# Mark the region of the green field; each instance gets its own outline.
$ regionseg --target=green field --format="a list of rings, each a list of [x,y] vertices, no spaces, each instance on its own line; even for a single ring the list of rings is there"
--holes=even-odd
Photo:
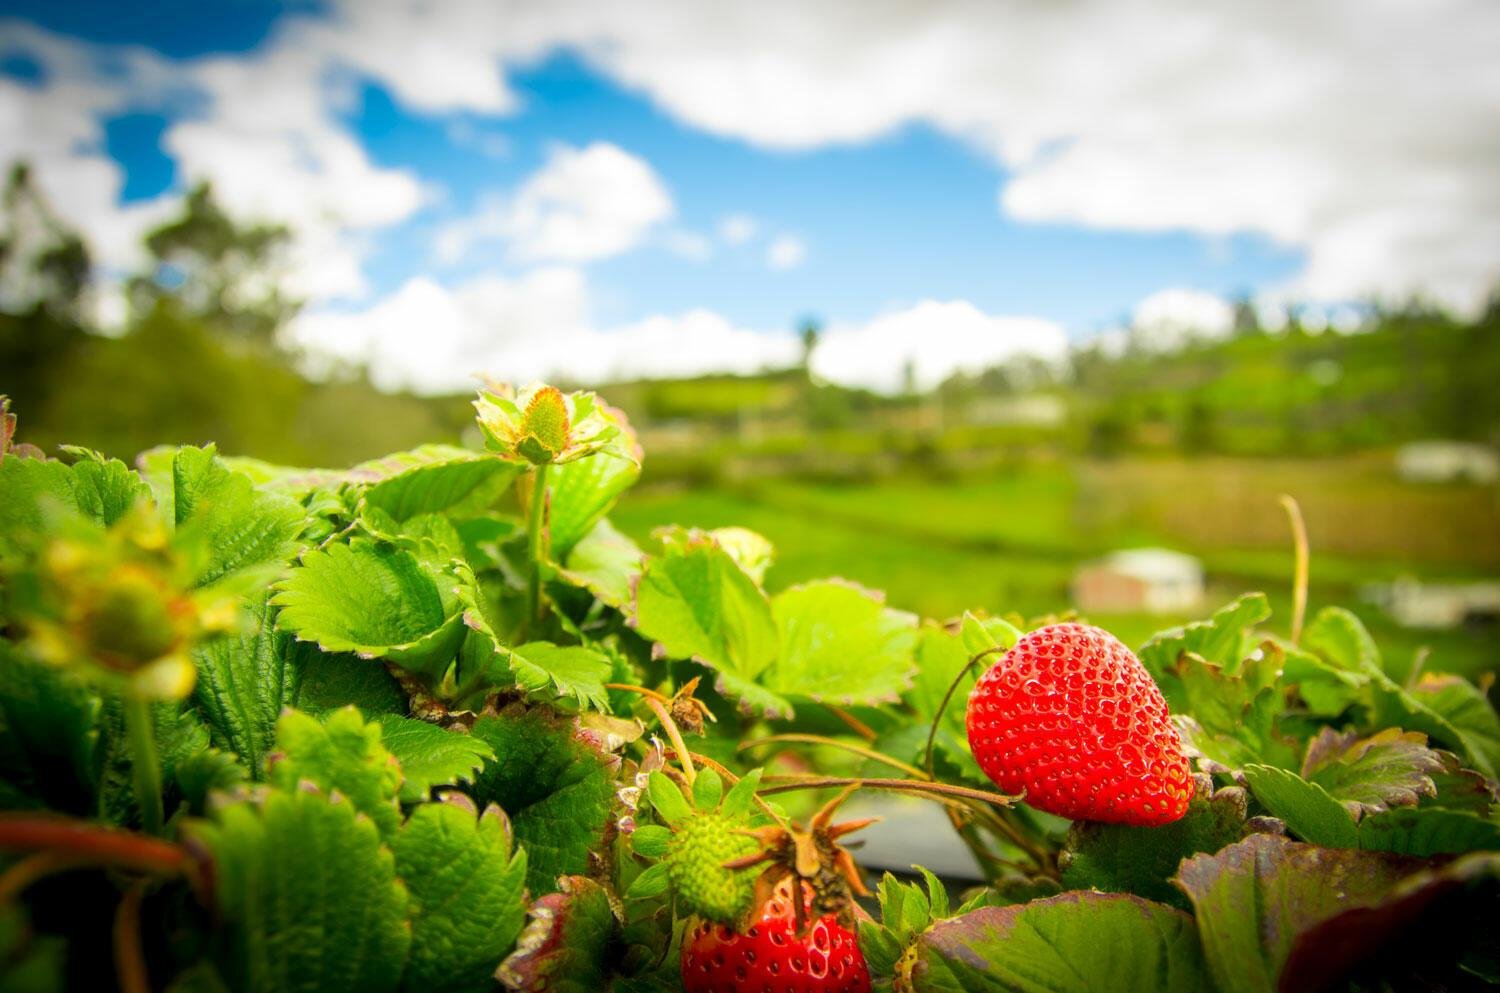
[[[1495,572],[1494,493],[1481,487],[1415,487],[1374,476],[1369,464],[1309,463],[1278,463],[1220,459],[1210,463],[1154,463],[1150,472],[1130,464],[1081,465],[1047,463],[1020,468],[999,477],[960,482],[901,480],[858,486],[837,486],[780,479],[717,487],[645,487],[624,499],[612,517],[627,532],[644,539],[656,525],[675,523],[708,528],[737,524],[762,532],[777,545],[778,555],[767,582],[773,588],[834,574],[886,592],[890,604],[933,618],[950,618],[969,608],[1036,616],[1070,609],[1068,585],[1079,564],[1109,549],[1144,544],[1161,545],[1199,554],[1208,572],[1210,607],[1249,589],[1269,593],[1282,629],[1288,623],[1292,554],[1276,492],[1297,491],[1307,509],[1313,547],[1311,609],[1334,603],[1350,606],[1368,622],[1395,673],[1405,673],[1419,649],[1430,648],[1427,669],[1479,674],[1495,670],[1496,632],[1405,630],[1357,599],[1359,585],[1409,575],[1432,579],[1479,576]],[[1187,617],[1124,615],[1091,617],[1133,644]],[[1405,528],[1358,529],[1374,506],[1385,520],[1421,520],[1425,542],[1414,543]],[[1216,506],[1201,495],[1219,488],[1235,492],[1235,508]],[[1333,551],[1319,541],[1335,535]]]

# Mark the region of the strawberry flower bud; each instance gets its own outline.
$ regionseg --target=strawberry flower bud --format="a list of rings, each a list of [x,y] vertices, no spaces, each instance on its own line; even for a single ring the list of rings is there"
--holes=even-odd
[[[566,464],[601,452],[638,463],[640,457],[628,440],[623,413],[599,401],[594,393],[583,391],[566,394],[547,384],[532,384],[517,392],[507,385],[483,390],[474,404],[487,448],[506,461],[535,465]]]

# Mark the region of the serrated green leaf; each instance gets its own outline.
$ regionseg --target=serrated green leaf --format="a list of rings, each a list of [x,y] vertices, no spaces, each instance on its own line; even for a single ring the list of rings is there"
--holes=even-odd
[[[283,708],[295,704],[300,688],[299,653],[292,651],[291,637],[275,630],[275,612],[266,594],[253,600],[244,620],[246,626],[237,634],[199,642],[192,653],[198,676],[194,689],[194,700],[205,718],[214,743],[237,754],[254,778],[260,778],[275,732],[275,724]]]
[[[1214,613],[1211,618],[1161,632],[1149,640],[1139,652],[1140,661],[1160,684],[1164,683],[1163,676],[1175,669],[1180,658],[1188,652],[1218,666],[1230,677],[1238,673],[1240,663],[1249,655],[1253,645],[1252,629],[1272,616],[1269,604],[1263,592],[1244,595]],[[1178,708],[1170,691],[1170,680],[1166,680],[1162,688],[1174,710]]]
[[[639,478],[641,470],[638,463],[605,455],[590,457],[551,467],[548,478],[550,501],[548,523],[552,555],[561,562],[611,509],[620,495]],[[629,444],[634,444],[634,435],[631,431]]]
[[[125,826],[138,826],[140,810],[135,793],[134,773],[134,751],[127,736],[123,708],[118,697],[106,697],[98,722],[99,733],[95,755],[98,816],[112,823]],[[150,709],[156,749],[164,787],[170,795],[181,765],[194,762],[209,747],[210,737],[208,730],[194,711],[175,701],[152,704]],[[174,809],[169,803],[165,811],[170,815]]]
[[[234,754],[214,748],[206,748],[191,754],[176,763],[172,779],[190,816],[204,816],[207,812],[211,793],[230,793],[249,780],[249,772]]]
[[[633,623],[643,635],[657,642],[668,657],[697,660],[722,674],[720,687],[731,696],[751,696],[750,705],[788,715],[791,708],[769,691],[754,692],[755,680],[775,661],[778,649],[778,632],[768,599],[756,585],[709,536],[699,533],[683,544],[648,562],[637,585]]]
[[[511,709],[478,719],[470,731],[473,736],[490,744],[496,757],[482,771],[471,793],[481,804],[496,802],[509,814],[517,841],[528,853],[528,886],[533,894],[554,891],[558,877],[588,871],[592,852],[601,849],[613,806],[618,757],[600,752],[577,725],[536,710]]]
[[[1273,815],[1283,820],[1291,833],[1314,844],[1343,848],[1358,847],[1358,830],[1352,815],[1320,786],[1309,783],[1287,770],[1258,765],[1246,765],[1242,772],[1256,799]]]
[[[1423,857],[1487,849],[1492,850],[1500,849],[1500,824],[1468,812],[1437,808],[1419,809],[1405,808],[1390,810],[1368,816],[1359,825],[1358,843],[1360,848]]]
[[[401,768],[381,742],[380,725],[365,722],[357,710],[347,707],[330,713],[321,721],[299,711],[287,711],[277,723],[276,748],[268,777],[271,783],[287,791],[298,789],[300,783],[309,782],[320,789],[344,795],[377,825],[384,837],[392,836],[399,826],[401,817],[397,798],[401,785]]]
[[[298,548],[297,539],[305,522],[305,512],[296,501],[282,494],[257,490],[249,477],[230,471],[217,456],[213,445],[204,448],[182,447],[174,456],[172,473],[173,487],[172,511],[180,536],[179,543],[196,548],[199,558],[195,584],[206,587],[240,570],[278,566],[289,561]]]
[[[1276,993],[1283,969],[1299,936],[1326,920],[1351,909],[1378,906],[1401,878],[1414,871],[1416,864],[1400,857],[1348,849],[1331,849],[1296,843],[1278,835],[1256,834],[1215,854],[1197,856],[1184,862],[1179,874],[1180,884],[1193,903],[1208,967],[1220,993]]]
[[[1074,824],[1059,860],[1064,886],[1068,889],[1093,889],[1108,892],[1126,892],[1189,910],[1185,896],[1170,883],[1183,859],[1196,854],[1216,851],[1246,835],[1247,798],[1244,789],[1232,786],[1213,792],[1209,778],[1201,776],[1185,816],[1170,824],[1152,828],[1082,822]]]
[[[360,541],[350,545],[335,544],[304,556],[301,565],[279,584],[272,603],[281,608],[277,626],[330,652],[352,652],[364,658],[386,658],[414,673],[436,680],[451,662],[465,634],[458,597],[453,590],[457,580],[444,579],[410,552]]]
[[[1493,787],[1487,778],[1475,770],[1464,768],[1459,757],[1451,752],[1439,750],[1435,753],[1442,764],[1442,769],[1432,775],[1437,795],[1420,800],[1420,806],[1468,811],[1483,817],[1489,815],[1496,805],[1497,797]]]
[[[1466,763],[1492,779],[1497,772],[1495,742],[1490,737],[1493,730],[1488,724],[1496,718],[1486,699],[1470,684],[1456,677],[1435,677],[1439,682],[1437,691],[1422,694],[1402,687],[1380,673],[1372,680],[1371,687],[1375,722],[1378,726],[1395,727],[1422,732],[1459,753]],[[1468,726],[1461,727],[1450,720],[1450,713],[1470,722]]]
[[[400,800],[410,803],[427,799],[433,787],[471,783],[486,761],[494,759],[494,752],[487,742],[456,730],[447,730],[425,721],[388,714],[378,718],[381,744],[399,761],[402,778]]]
[[[300,709],[315,715],[352,705],[368,717],[390,714],[405,715],[408,710],[407,698],[400,685],[383,664],[347,653],[327,653],[310,643],[297,642],[287,648],[292,663],[301,673],[299,692],[295,704]]]
[[[1179,657],[1171,670],[1158,679],[1173,690],[1168,699],[1176,698],[1174,719],[1188,745],[1218,767],[1233,770],[1253,761],[1285,768],[1298,768],[1299,755],[1292,742],[1278,730],[1278,719],[1284,711],[1284,696],[1277,681],[1280,653],[1266,652],[1247,658],[1233,675],[1222,666],[1187,652]]]
[[[1351,612],[1341,607],[1328,607],[1318,612],[1302,634],[1302,646],[1342,670],[1370,675],[1384,674],[1378,648],[1362,622]]]
[[[586,589],[604,603],[617,609],[624,609],[632,597],[632,587],[641,574],[645,554],[633,540],[620,532],[606,519],[602,519],[575,544],[564,560],[566,564],[559,574],[564,581]]]
[[[412,938],[406,922],[407,890],[396,880],[394,858],[382,845],[378,829],[347,800],[298,789],[267,794],[262,804],[236,803],[219,810],[216,823],[198,823],[192,831],[213,857],[216,902],[225,922],[227,941],[218,959],[231,988],[249,993],[376,993],[396,990]]]
[[[759,681],[778,695],[847,704],[893,703],[910,684],[915,668],[913,655],[917,640],[916,617],[886,608],[880,596],[842,581],[820,581],[792,587],[772,597],[771,608],[779,634],[779,655]]]
[[[1500,717],[1484,692],[1462,677],[1448,674],[1427,674],[1409,692],[1427,708],[1440,716],[1456,731],[1467,750],[1481,757],[1491,769],[1500,769]]]
[[[550,993],[598,993],[609,988],[607,959],[618,928],[606,890],[593,880],[579,876],[568,876],[560,880],[561,890],[542,897],[531,908],[531,921],[524,930],[515,952],[503,964],[497,975],[508,988],[516,990],[546,990]]]
[[[1417,805],[1421,797],[1437,794],[1431,774],[1442,771],[1443,764],[1435,752],[1427,747],[1425,735],[1392,728],[1362,739],[1356,732],[1341,733],[1325,727],[1309,744],[1301,775],[1307,782],[1320,786],[1357,817],[1392,807]]]
[[[103,528],[118,522],[139,500],[149,498],[150,492],[135,472],[121,462],[85,460],[71,466],[57,461],[6,456],[0,458],[0,548],[26,537],[48,532],[47,506],[73,511]]]
[[[1310,713],[1323,717],[1336,717],[1363,700],[1371,677],[1363,671],[1349,670],[1287,643],[1277,642],[1284,654],[1284,682],[1295,687]]]
[[[491,805],[478,819],[471,803],[443,802],[420,804],[391,842],[397,874],[409,891],[412,932],[411,954],[401,986],[412,993],[465,993],[492,989],[494,972],[514,945],[525,921],[526,852],[512,853],[509,827],[500,809]]]
[[[1183,912],[1129,895],[1074,892],[1013,906],[982,908],[934,927],[919,939],[911,986],[919,993],[1072,993],[1113,993],[1126,990],[1162,993],[1198,993],[1207,987],[1204,964],[1192,918]]]
[[[486,455],[446,445],[427,445],[409,452],[400,453],[357,467],[348,474],[356,480],[378,475],[382,477],[363,492],[362,502],[387,514],[398,523],[418,515],[444,513],[459,517],[481,514],[491,506],[515,478],[518,467]]]
[[[530,642],[511,649],[501,649],[500,653],[513,674],[516,684],[529,692],[548,691],[555,697],[572,697],[583,707],[599,711],[608,711],[607,695],[603,683],[610,676],[612,664],[608,657],[599,652],[585,646],[558,646],[548,642]]]
[[[0,638],[0,779],[11,787],[11,806],[26,798],[26,806],[41,805],[81,815],[91,813],[94,805],[93,759],[101,704],[98,696],[71,673],[25,655],[19,648]]]

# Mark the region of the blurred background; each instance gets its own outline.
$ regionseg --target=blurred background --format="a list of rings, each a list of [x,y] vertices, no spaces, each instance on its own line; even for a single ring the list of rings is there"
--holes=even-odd
[[[1490,3],[726,3],[80,3],[7,0],[0,26],[0,392],[12,396],[26,442],[83,444],[124,459],[157,442],[204,443],[286,464],[341,465],[430,441],[472,442],[469,398],[480,376],[593,388],[629,413],[647,450],[644,479],[613,517],[637,538],[663,523],[751,526],[779,546],[771,587],[835,573],[887,591],[893,604],[941,619],[970,607],[1034,615],[1076,607],[1131,642],[1257,588],[1286,610],[1292,555],[1278,493],[1300,500],[1313,541],[1313,605],[1344,602],[1364,616],[1400,671],[1426,650],[1429,669],[1492,673],[1500,625],[1500,10]]]

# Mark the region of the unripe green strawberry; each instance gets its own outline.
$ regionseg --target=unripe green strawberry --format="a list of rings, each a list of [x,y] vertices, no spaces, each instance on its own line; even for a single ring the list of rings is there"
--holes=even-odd
[[[654,771],[647,781],[646,797],[661,824],[645,824],[634,828],[632,845],[637,855],[656,861],[633,882],[626,894],[629,899],[644,899],[670,893],[680,914],[731,925],[751,909],[758,870],[727,867],[727,863],[751,859],[760,851],[761,843],[749,832],[753,825],[749,808],[759,777],[759,769],[746,776],[725,796],[720,776],[710,768],[697,773],[690,801],[669,777]]]
[[[666,861],[671,882],[682,910],[718,922],[732,922],[749,907],[754,888],[754,873],[724,868],[725,863],[754,854],[759,846],[754,838],[738,832],[747,825],[743,818],[729,818],[717,812],[698,813],[675,825]]]

